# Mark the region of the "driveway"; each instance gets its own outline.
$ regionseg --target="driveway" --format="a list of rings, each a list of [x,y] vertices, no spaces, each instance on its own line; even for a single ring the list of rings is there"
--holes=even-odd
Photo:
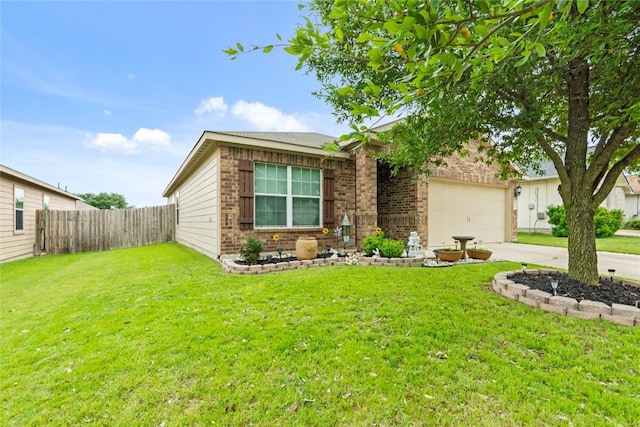
[[[492,259],[499,259],[525,263],[535,264],[563,269],[568,269],[568,252],[566,248],[513,243],[504,243],[482,244],[493,252]],[[634,255],[598,251],[598,270],[600,274],[608,276],[608,269],[616,269],[615,276],[625,278],[636,280],[640,280],[640,256]]]

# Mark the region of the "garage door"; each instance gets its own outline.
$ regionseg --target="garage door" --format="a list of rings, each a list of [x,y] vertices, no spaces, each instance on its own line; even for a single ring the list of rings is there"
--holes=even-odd
[[[480,185],[456,183],[431,179],[429,186],[429,214],[428,218],[429,234],[429,246],[453,245],[452,235],[468,235],[484,242],[502,242],[506,240],[507,231],[510,227],[506,213],[508,208],[506,198],[508,189]]]

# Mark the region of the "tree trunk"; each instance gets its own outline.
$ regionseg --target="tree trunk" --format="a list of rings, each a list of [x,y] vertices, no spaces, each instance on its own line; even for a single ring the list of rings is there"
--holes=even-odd
[[[568,232],[568,271],[571,278],[578,280],[590,285],[597,285],[599,278],[597,263],[597,257],[595,241],[595,232],[594,221],[595,209],[590,206],[590,200],[585,198],[581,201],[575,201],[570,204],[565,204],[565,209],[567,218]]]

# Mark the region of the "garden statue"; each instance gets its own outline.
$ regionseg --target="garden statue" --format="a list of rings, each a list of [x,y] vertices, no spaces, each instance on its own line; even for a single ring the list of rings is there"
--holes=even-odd
[[[407,248],[407,256],[414,257],[424,257],[425,253],[420,244],[420,238],[418,235],[417,231],[411,231],[408,239]]]
[[[378,248],[374,248],[376,249],[373,249],[373,254],[372,258],[378,258],[382,257],[380,255],[380,250]]]

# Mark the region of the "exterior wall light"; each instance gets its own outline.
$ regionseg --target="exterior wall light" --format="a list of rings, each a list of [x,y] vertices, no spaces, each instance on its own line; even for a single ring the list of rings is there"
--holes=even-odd
[[[521,185],[517,185],[515,188],[515,196],[518,197],[522,194],[523,188]]]

